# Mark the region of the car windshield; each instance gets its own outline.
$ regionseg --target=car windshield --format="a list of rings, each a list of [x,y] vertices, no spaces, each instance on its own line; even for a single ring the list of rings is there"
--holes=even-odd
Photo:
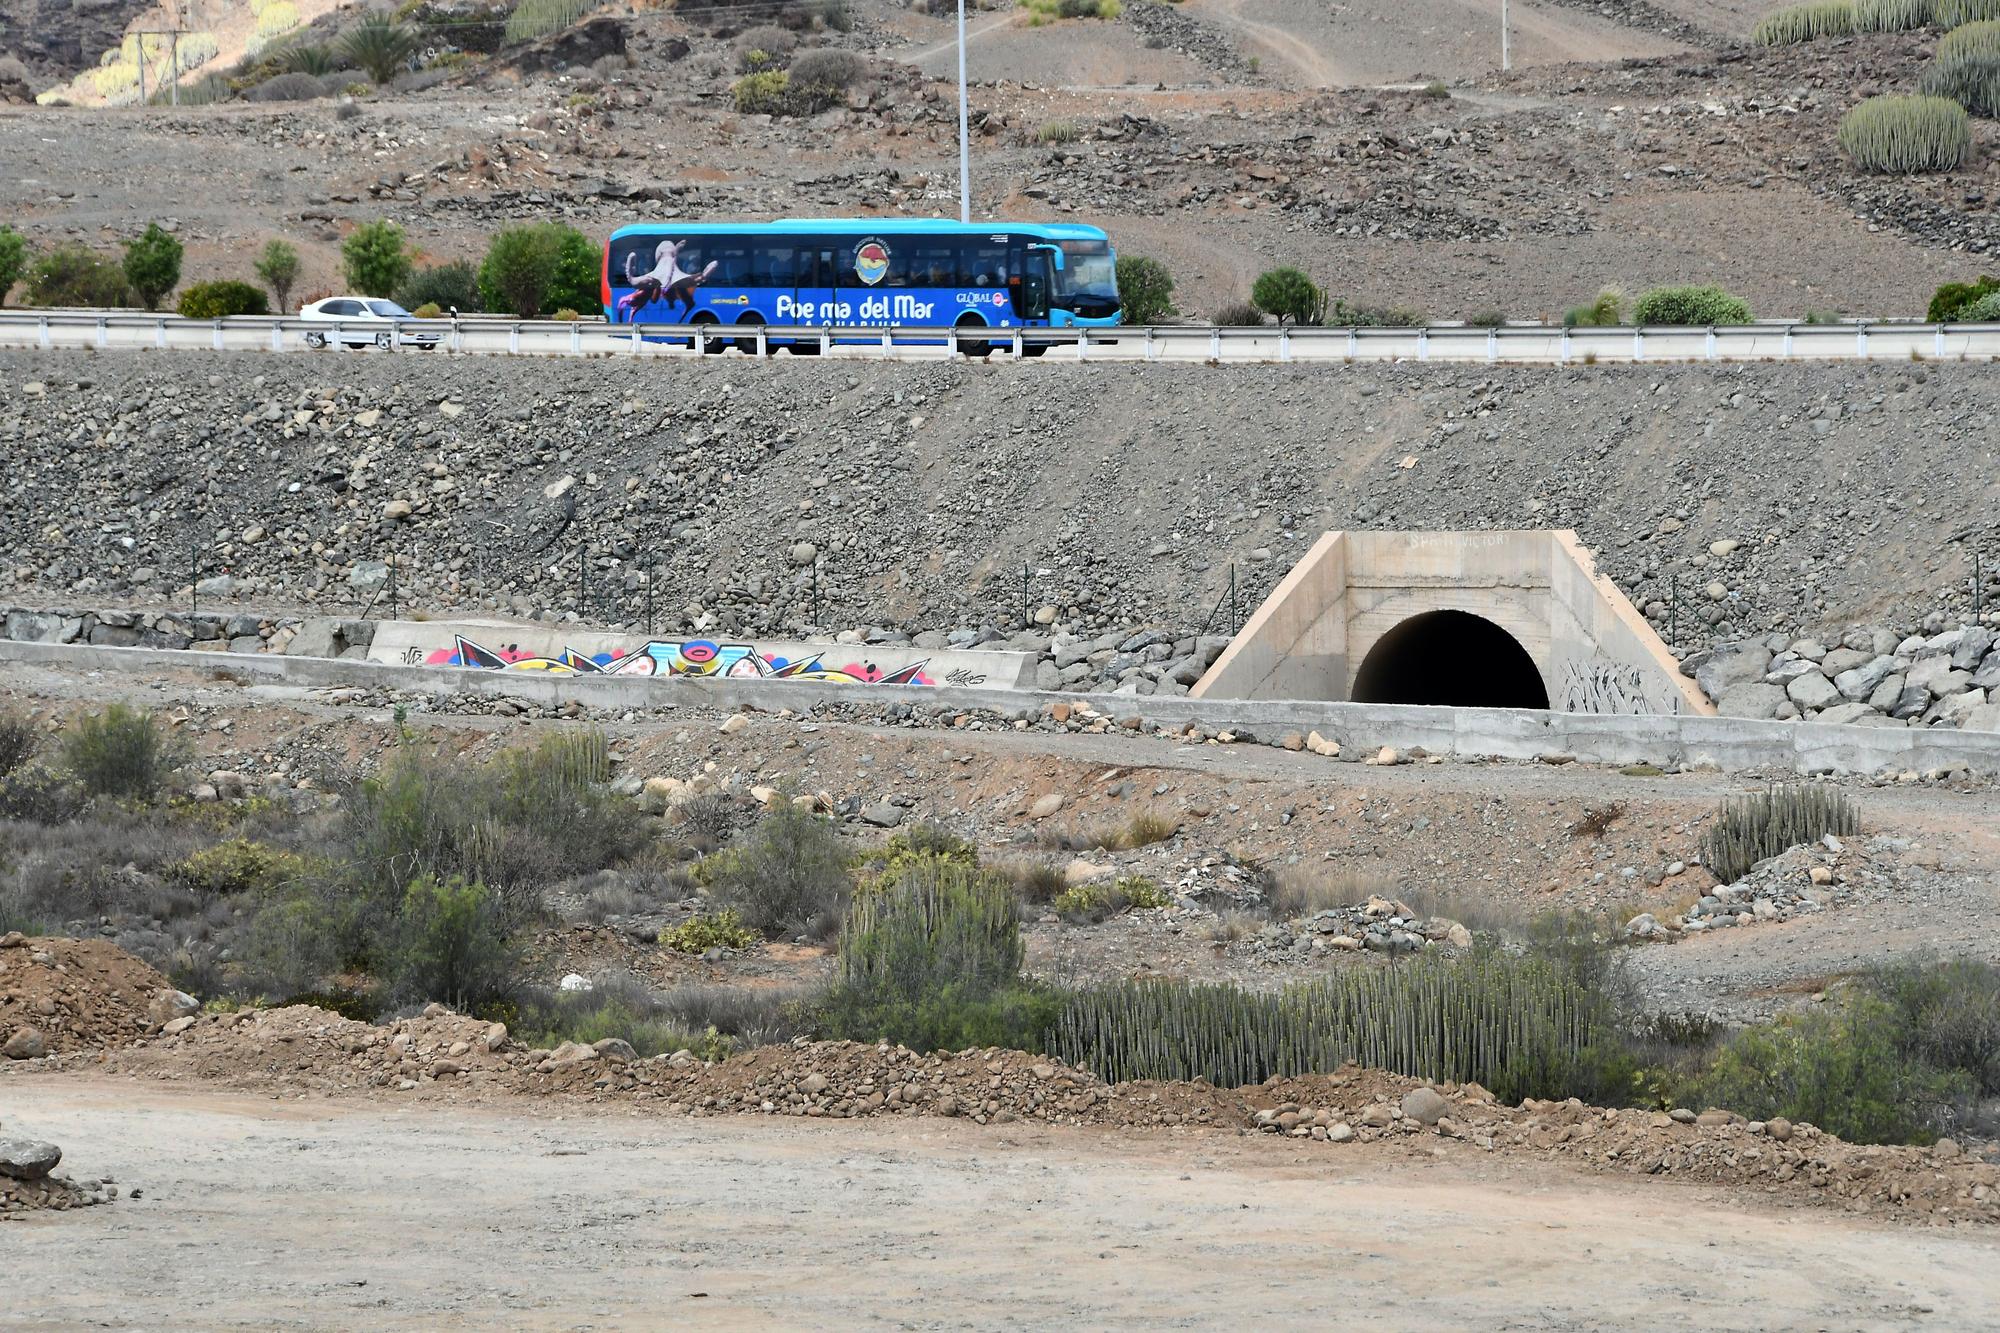
[[[380,317],[393,319],[412,318],[411,313],[393,301],[385,300],[371,300],[365,303],[369,311]]]
[[[1085,295],[1115,300],[1117,293],[1115,261],[1108,245],[1103,241],[1062,242],[1065,266],[1056,275],[1058,293],[1065,297]]]

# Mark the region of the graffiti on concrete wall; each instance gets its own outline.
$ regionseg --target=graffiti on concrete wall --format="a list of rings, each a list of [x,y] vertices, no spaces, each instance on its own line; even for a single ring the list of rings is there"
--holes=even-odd
[[[1663,697],[1648,688],[1646,675],[1637,668],[1599,657],[1589,660],[1568,660],[1561,664],[1559,698],[1555,704],[1559,711],[1604,714],[1648,714],[1679,713],[1681,700],[1676,692],[1666,691]]]
[[[651,641],[631,650],[615,649],[589,654],[566,648],[552,655],[527,652],[512,644],[492,649],[456,635],[454,647],[423,652],[415,647],[405,652],[406,661],[428,665],[504,671],[575,675],[706,677],[807,681],[825,683],[931,686],[936,682],[924,672],[925,661],[890,670],[864,660],[837,664],[820,651],[794,657],[763,651],[753,644],[699,640]]]

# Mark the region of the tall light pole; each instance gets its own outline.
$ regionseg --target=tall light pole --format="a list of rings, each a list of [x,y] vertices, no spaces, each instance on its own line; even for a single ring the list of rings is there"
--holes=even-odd
[[[959,177],[960,219],[962,224],[970,224],[969,175],[969,122],[966,65],[966,31],[965,0],[958,0],[957,17],[959,97],[958,108],[959,130]]]
[[[1503,73],[1511,69],[1510,53],[1508,0],[1501,0],[1500,8],[1501,22],[1501,52]]]

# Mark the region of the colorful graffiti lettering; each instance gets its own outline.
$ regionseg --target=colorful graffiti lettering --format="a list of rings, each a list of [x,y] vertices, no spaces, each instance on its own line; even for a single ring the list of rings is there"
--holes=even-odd
[[[857,661],[834,667],[819,652],[793,659],[760,651],[755,645],[723,643],[710,640],[651,641],[636,649],[584,654],[568,648],[553,656],[528,653],[512,645],[492,650],[458,635],[453,648],[432,650],[424,659],[427,665],[508,671],[536,671],[554,674],[600,674],[626,676],[715,677],[789,680],[825,683],[931,686],[936,682],[924,673],[925,661],[889,671],[873,663]]]

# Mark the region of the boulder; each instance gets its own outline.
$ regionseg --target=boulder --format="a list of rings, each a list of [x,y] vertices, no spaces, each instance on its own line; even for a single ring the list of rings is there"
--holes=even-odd
[[[1816,669],[1794,678],[1786,687],[1786,695],[1801,708],[1814,709],[1827,708],[1841,699],[1840,692],[1828,678]]]
[[[1772,654],[1760,643],[1740,643],[1718,647],[1708,660],[1695,673],[1696,683],[1710,699],[1720,700],[1731,688],[1761,681],[1768,670]]]
[[[22,1026],[14,1031],[0,1048],[0,1056],[11,1060],[38,1059],[46,1053],[46,1040],[39,1030],[31,1026]]]
[[[61,1150],[54,1143],[15,1137],[0,1137],[0,1175],[23,1180],[37,1180],[47,1177],[61,1159]]]
[[[1715,700],[1718,713],[1725,716],[1760,719],[1769,719],[1775,716],[1780,705],[1787,701],[1784,688],[1757,680],[1733,685]]]
[[[1418,1087],[1405,1094],[1400,1104],[1404,1117],[1416,1120],[1427,1126],[1433,1126],[1451,1110],[1450,1103],[1434,1089],[1426,1087]]]
[[[1893,673],[1895,658],[1886,655],[1873,658],[1851,668],[1840,671],[1833,679],[1836,687],[1842,696],[1851,701],[1864,701]]]

